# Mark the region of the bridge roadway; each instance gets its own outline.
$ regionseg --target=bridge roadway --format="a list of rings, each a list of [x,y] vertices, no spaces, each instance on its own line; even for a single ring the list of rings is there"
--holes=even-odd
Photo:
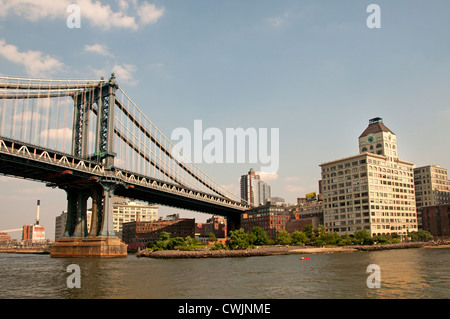
[[[9,176],[46,183],[47,187],[58,187],[62,189],[71,188],[87,188],[100,181],[110,181],[120,185],[114,190],[115,195],[143,201],[150,203],[173,207],[226,217],[228,221],[228,229],[234,229],[240,226],[240,214],[251,208],[247,205],[219,196],[202,192],[123,170],[114,167],[108,168],[104,167],[99,158],[84,159],[7,138],[0,137],[0,173]]]

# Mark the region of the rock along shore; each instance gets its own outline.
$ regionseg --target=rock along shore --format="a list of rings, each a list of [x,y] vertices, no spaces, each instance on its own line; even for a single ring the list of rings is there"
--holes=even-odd
[[[418,248],[427,247],[425,248],[440,247],[429,243],[413,242],[415,243],[406,243],[386,245],[363,245],[353,246],[331,247],[309,247],[287,246],[272,246],[241,250],[212,250],[206,249],[190,251],[172,250],[151,251],[146,249],[137,252],[136,257],[145,257],[163,259],[188,258],[217,258],[240,257],[263,256],[277,255],[298,254],[332,253],[343,252],[372,251],[395,249]],[[446,245],[441,247],[447,248],[450,246]]]

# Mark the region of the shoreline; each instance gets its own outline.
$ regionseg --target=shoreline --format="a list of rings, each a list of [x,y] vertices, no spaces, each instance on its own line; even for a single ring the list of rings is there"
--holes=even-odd
[[[380,245],[359,245],[351,246],[329,247],[309,247],[287,246],[275,246],[263,247],[241,250],[211,250],[207,249],[190,251],[172,250],[150,251],[146,249],[139,251],[135,254],[138,257],[143,257],[161,259],[206,258],[250,257],[255,256],[285,255],[292,254],[306,254],[329,253],[354,252],[363,251],[375,251],[397,249],[422,248],[450,248],[450,244],[446,243],[442,244],[419,242],[415,242],[413,243],[407,243]]]

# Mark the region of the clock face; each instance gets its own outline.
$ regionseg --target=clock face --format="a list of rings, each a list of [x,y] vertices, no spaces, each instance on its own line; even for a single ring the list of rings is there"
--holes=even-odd
[[[367,138],[367,142],[370,144],[372,144],[373,143],[375,139],[373,135],[371,135]]]

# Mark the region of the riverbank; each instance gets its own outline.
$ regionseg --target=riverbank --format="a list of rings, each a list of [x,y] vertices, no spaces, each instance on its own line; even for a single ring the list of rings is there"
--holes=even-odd
[[[216,250],[204,249],[191,251],[169,250],[152,251],[145,249],[137,252],[136,257],[144,257],[164,259],[181,258],[216,258],[239,257],[264,256],[275,255],[300,254],[334,253],[348,252],[371,251],[397,249],[420,248],[450,248],[450,243],[442,244],[415,242],[413,243],[405,243],[385,245],[361,245],[353,246],[331,247],[316,247],[280,246],[272,246],[241,250]]]
[[[0,248],[0,253],[6,253],[25,254],[50,254],[50,248]]]

